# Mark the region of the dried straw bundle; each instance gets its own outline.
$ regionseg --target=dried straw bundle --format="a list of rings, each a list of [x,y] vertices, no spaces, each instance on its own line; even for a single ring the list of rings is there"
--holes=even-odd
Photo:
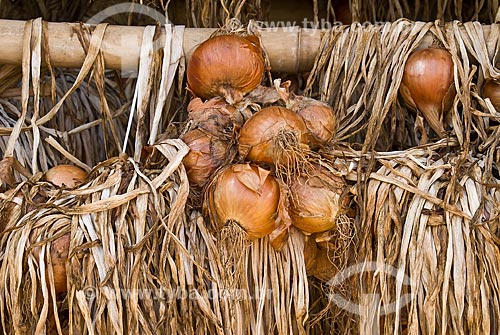
[[[358,255],[351,262],[344,277],[330,281],[326,287],[330,305],[328,314],[320,314],[324,323],[341,312],[343,320],[335,332],[341,334],[357,333],[376,334],[494,333],[498,332],[498,272],[500,247],[497,238],[499,195],[497,191],[498,180],[492,176],[492,166],[488,157],[479,155],[477,159],[466,153],[460,155],[446,152],[459,147],[458,141],[444,141],[399,152],[376,153],[364,155],[350,150],[331,151],[332,160],[346,159],[357,165],[354,170],[377,168],[357,184],[357,196],[360,207],[357,221],[359,233]],[[349,288],[347,294],[340,295],[337,291],[341,283]],[[352,304],[344,305],[345,300]]]
[[[158,246],[163,239],[170,240],[178,225],[187,220],[182,220],[188,188],[184,170],[179,167],[188,149],[180,140],[171,140],[154,147],[167,158],[169,163],[143,172],[130,160],[115,158],[101,164],[95,168],[86,184],[74,190],[59,190],[35,179],[18,187],[24,195],[20,204],[14,205],[2,236],[1,249],[6,251],[2,254],[0,275],[6,287],[1,293],[2,324],[5,331],[12,334],[29,333],[40,334],[46,332],[47,318],[55,317],[57,328],[69,328],[79,333],[95,332],[100,334],[145,332],[153,334],[162,324],[167,308],[166,301],[154,298],[171,279],[163,277],[159,267],[170,263],[165,259],[170,253],[158,253]],[[55,301],[56,294],[52,287],[54,278],[45,274],[52,272],[48,251],[52,240],[71,231],[70,256],[66,267],[69,280],[68,295],[63,301]],[[29,194],[46,195],[43,202],[31,204]],[[12,205],[11,198],[1,202],[4,209]],[[59,314],[60,309],[69,311],[69,315]],[[42,250],[33,249],[37,242]],[[34,253],[40,253],[39,261]],[[163,327],[167,330],[168,322]]]
[[[421,47],[426,33],[430,33],[435,42],[442,45],[451,53],[455,68],[455,87],[458,93],[455,98],[452,111],[449,116],[448,128],[466,150],[470,144],[471,131],[476,131],[487,146],[493,142],[488,129],[489,120],[496,117],[491,106],[487,107],[478,92],[486,78],[498,78],[499,74],[495,67],[495,58],[498,53],[498,27],[494,24],[489,35],[485,35],[483,28],[479,23],[469,22],[464,23],[454,22],[444,24],[416,22],[400,20],[393,23],[367,26],[355,25],[348,27],[335,27],[324,36],[314,69],[308,79],[306,91],[310,94],[318,90],[321,98],[332,105],[340,122],[340,128],[336,139],[359,143],[363,143],[363,153],[373,148],[381,151],[406,149],[418,145],[419,137],[415,126],[415,114],[401,104],[398,93],[406,61],[411,52]],[[429,40],[425,40],[425,44],[429,45]]]
[[[367,191],[375,196],[367,198],[363,244],[363,262],[377,262],[378,276],[366,277],[361,283],[368,294],[377,294],[383,306],[395,302],[393,313],[382,317],[385,311],[375,305],[365,307],[365,313],[361,320],[361,329],[372,331],[381,324],[381,332],[385,334],[406,331],[410,334],[423,333],[498,333],[498,288],[499,247],[497,236],[499,195],[496,188],[499,182],[488,173],[483,160],[470,157],[462,158],[452,154],[437,157],[410,153],[392,161],[383,161],[384,166],[370,176]]]

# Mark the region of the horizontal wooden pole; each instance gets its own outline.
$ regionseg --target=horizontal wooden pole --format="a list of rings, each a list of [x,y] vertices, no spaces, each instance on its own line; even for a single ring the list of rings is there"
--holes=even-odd
[[[273,71],[293,73],[299,71],[307,71],[311,69],[320,46],[322,31],[317,29],[308,29],[297,27],[275,29],[268,31],[260,31],[264,48],[268,53]],[[109,25],[106,30],[102,46],[106,68],[118,70],[134,70],[138,68],[141,43],[144,27],[130,26],[117,26]],[[83,64],[85,53],[76,33],[81,26],[77,23],[47,23],[47,32],[50,57],[53,66],[58,67],[79,68]],[[14,20],[0,20],[0,63],[7,64],[21,64],[23,35],[26,22]],[[188,61],[196,46],[205,40],[213,33],[215,29],[199,28],[186,28],[184,33],[183,48]],[[430,43],[431,37],[427,35],[423,43]]]
[[[305,71],[312,68],[316,54],[320,46],[321,34],[320,30],[293,27],[286,30],[282,29],[261,32],[263,44],[267,51],[274,71],[287,72]],[[102,45],[106,68],[118,70],[134,70],[138,68],[141,43],[144,27],[130,26],[116,26],[110,25],[106,29]],[[78,23],[49,23],[47,25],[48,46],[52,65],[57,67],[80,68],[86,55],[75,31],[81,27]],[[23,36],[25,21],[9,20],[0,20],[0,63],[7,64],[21,64]],[[216,30],[207,28],[186,28],[184,34],[183,47],[186,58],[189,59],[196,46],[208,38]]]

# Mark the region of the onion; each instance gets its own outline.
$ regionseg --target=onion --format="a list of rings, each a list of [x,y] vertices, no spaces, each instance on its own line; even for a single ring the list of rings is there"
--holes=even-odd
[[[328,250],[324,249],[318,247],[314,239],[310,238],[306,241],[304,249],[304,260],[306,267],[306,272],[308,276],[312,276],[317,278],[325,282],[331,280],[338,272],[337,268],[330,258],[328,254]]]
[[[500,85],[497,81],[490,79],[488,79],[485,83],[482,90],[483,96],[485,98],[489,98],[491,102],[497,111],[500,111]]]
[[[67,286],[66,263],[69,253],[70,233],[68,233],[52,241],[50,248],[50,254],[54,281],[55,293],[63,293],[67,292]],[[58,165],[48,170],[44,176],[45,180],[59,187],[65,187],[72,188],[77,186],[85,181],[87,177],[87,173],[85,171],[78,167],[70,165]],[[39,257],[39,251],[35,250],[35,255],[38,260]]]
[[[336,119],[333,114],[333,111],[328,104],[311,98],[298,96],[292,100],[293,102],[290,108],[302,117],[310,134],[310,142],[312,147],[321,147],[331,140],[337,125]]]
[[[181,136],[181,139],[189,146],[190,150],[188,154],[184,157],[183,162],[186,168],[187,176],[192,186],[203,187],[216,171],[225,161],[229,150],[227,143],[199,129],[194,129]]]
[[[251,116],[251,112],[246,110],[241,112],[234,107],[230,105],[223,99],[219,97],[216,97],[204,102],[199,98],[192,99],[188,105],[187,109],[189,118],[192,122],[192,127],[202,129],[215,136],[232,138],[235,130],[235,128],[240,128],[244,123],[247,118]]]
[[[271,233],[275,228],[275,224],[278,208],[280,190],[278,182],[271,176],[269,171],[249,164],[236,164],[227,168],[217,176],[206,194],[204,208],[211,218],[214,223],[220,228],[224,227],[226,224],[235,223],[244,229],[249,239],[261,238]]]
[[[306,234],[317,233],[326,231],[336,227],[338,221],[347,211],[348,198],[343,196],[345,184],[341,178],[334,175],[324,168],[315,168],[310,174],[310,176],[299,175],[292,183],[290,187],[291,202],[290,211],[290,215],[293,225],[300,229]]]
[[[262,50],[257,39],[249,37],[247,38],[235,35],[221,35],[210,38],[199,45],[193,53],[188,64],[187,71],[187,80],[189,89],[197,96],[207,99],[218,96],[224,97],[230,104],[234,104],[242,99],[244,95],[251,91],[258,86],[262,79],[264,71],[264,59],[262,54]]]
[[[54,279],[54,289],[57,294],[67,292],[67,285],[66,262],[69,254],[70,234],[71,233],[67,233],[56,239],[51,242],[50,249],[50,258],[52,266],[52,270]],[[38,262],[40,259],[40,247],[35,247],[33,250],[33,254]],[[33,237],[32,244],[34,241],[35,235]]]
[[[438,48],[429,48],[416,51],[410,55],[405,66],[400,92],[406,104],[412,108],[416,108],[422,113],[432,129],[441,137],[445,137],[445,130],[442,121],[444,113],[450,110],[454,101],[455,93],[453,69],[453,61],[450,53],[446,50]]]
[[[87,177],[87,173],[82,169],[78,167],[71,165],[59,165],[50,169],[46,172],[44,177],[46,181],[50,182],[55,185],[59,187],[63,187],[64,186],[70,188],[76,187],[79,184],[83,183]]]
[[[245,123],[240,132],[238,150],[240,154],[246,159],[254,162],[271,164],[278,163],[283,156],[283,151],[291,150],[295,147],[306,144],[308,136],[306,126],[302,118],[291,110],[283,107],[273,106],[264,108],[255,114]]]
[[[50,252],[52,267],[54,278],[54,285],[56,293],[63,293],[67,292],[67,285],[66,262],[68,258],[69,253],[70,237],[70,233],[68,233],[55,240],[51,243]]]

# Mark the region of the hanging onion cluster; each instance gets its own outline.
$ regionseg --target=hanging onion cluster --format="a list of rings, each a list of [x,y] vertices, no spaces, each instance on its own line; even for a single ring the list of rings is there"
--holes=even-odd
[[[189,128],[181,137],[191,150],[183,160],[194,195],[200,188],[203,193],[203,212],[219,232],[231,225],[239,226],[245,232],[248,239],[260,238],[269,235],[274,248],[278,248],[284,243],[289,226],[294,225],[308,235],[335,229],[339,216],[345,215],[349,200],[344,195],[346,186],[342,179],[329,170],[315,165],[321,155],[317,151],[326,146],[334,137],[337,124],[333,109],[323,102],[289,93],[289,81],[274,87],[259,86],[264,74],[264,62],[263,51],[257,38],[253,36],[222,35],[210,38],[194,51],[187,68],[188,87],[194,96],[187,107]]]

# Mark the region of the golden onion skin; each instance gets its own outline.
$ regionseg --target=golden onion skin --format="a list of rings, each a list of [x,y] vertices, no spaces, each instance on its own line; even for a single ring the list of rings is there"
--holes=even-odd
[[[68,233],[55,240],[51,243],[50,252],[52,267],[54,276],[54,284],[56,293],[63,293],[67,292],[67,283],[66,262],[68,258],[69,252],[70,238],[70,234]]]
[[[337,126],[337,121],[330,106],[326,103],[305,97],[298,97],[291,109],[301,116],[305,123],[307,129],[310,135],[310,139],[309,141],[312,147],[320,147],[325,145],[330,141],[333,136]]]
[[[64,187],[72,188],[77,186],[85,181],[87,177],[87,173],[82,169],[76,166],[63,164],[55,166],[47,171],[44,177],[46,181],[50,182],[59,187]]]
[[[236,129],[242,126],[245,121],[242,114],[234,107],[230,105],[222,98],[216,97],[204,102],[199,98],[192,99],[188,105],[187,109],[189,118],[192,123],[192,127],[202,129],[215,136],[228,139],[232,138]]]
[[[482,90],[484,99],[485,98],[489,98],[491,102],[497,111],[500,111],[500,84],[492,79],[488,79],[485,83]]]
[[[332,229],[336,227],[338,216],[344,212],[342,207],[341,198],[344,184],[341,178],[329,175],[328,178],[336,181],[337,186],[332,185],[325,182],[321,171],[313,176],[309,177],[300,176],[294,181],[290,187],[291,197],[290,216],[292,220],[292,224],[307,234],[318,233]]]
[[[209,209],[215,212],[220,227],[230,222],[238,223],[246,232],[249,239],[254,239],[263,237],[271,233],[275,228],[275,223],[278,207],[280,191],[278,183],[270,174],[267,170],[247,164],[236,164],[229,167],[218,176],[212,189],[213,207]]]
[[[274,164],[275,150],[272,142],[282,129],[293,131],[297,136],[300,143],[306,144],[308,141],[308,132],[304,120],[294,112],[288,108],[276,106],[270,106],[262,109],[251,117],[243,126],[240,132],[238,150],[240,154],[250,161],[260,163]]]
[[[181,138],[188,146],[190,149],[189,153],[184,157],[183,161],[190,184],[199,187],[203,187],[225,160],[228,152],[228,144],[225,142],[199,129],[193,129],[184,134]]]
[[[451,109],[455,95],[453,64],[452,56],[447,50],[439,48],[428,48],[415,51],[411,54],[406,62],[402,81],[400,91],[406,104],[411,108],[416,107],[422,114],[431,127],[441,138],[445,136],[445,130],[442,123],[443,113]]]
[[[247,38],[234,35],[221,35],[210,38],[199,45],[193,53],[191,57],[186,71],[188,87],[190,91],[197,96],[206,99],[218,96],[223,96],[230,104],[240,101],[244,95],[250,92],[260,84],[264,73],[264,60],[261,49],[256,39]]]

